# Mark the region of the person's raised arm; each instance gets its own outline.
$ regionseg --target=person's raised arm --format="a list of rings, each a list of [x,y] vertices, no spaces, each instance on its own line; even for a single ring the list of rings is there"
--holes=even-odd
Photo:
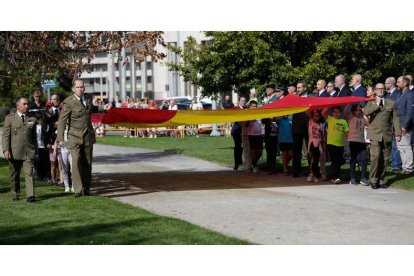
[[[349,120],[350,116],[350,112],[351,104],[347,104],[345,107],[344,112],[344,114],[347,120]]]
[[[322,109],[321,114],[325,121],[328,119],[328,113],[329,107],[325,107],[327,108]]]

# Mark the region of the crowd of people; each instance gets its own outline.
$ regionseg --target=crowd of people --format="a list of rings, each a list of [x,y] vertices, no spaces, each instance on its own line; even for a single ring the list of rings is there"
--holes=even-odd
[[[353,185],[361,184],[375,189],[388,187],[389,183],[385,182],[385,175],[391,158],[391,170],[410,176],[414,171],[413,151],[414,137],[411,133],[414,125],[414,92],[413,79],[410,75],[386,78],[385,83],[378,83],[373,87],[363,87],[362,76],[356,73],[352,78],[348,87],[344,75],[337,75],[334,81],[318,80],[313,91],[309,92],[307,83],[302,80],[293,85],[286,87],[269,85],[266,89],[266,97],[260,100],[255,94],[251,95],[249,101],[244,97],[240,97],[237,106],[233,105],[229,96],[226,96],[222,104],[223,108],[254,109],[261,105],[280,100],[290,94],[294,94],[300,97],[334,97],[355,96],[371,98],[374,100],[299,113],[288,116],[232,123],[231,134],[234,140],[234,170],[238,170],[244,159],[245,167],[248,172],[258,173],[258,165],[265,144],[267,173],[273,174],[278,172],[276,159],[279,152],[282,160],[282,170],[284,174],[299,177],[302,172],[306,172],[307,182],[330,181],[335,184],[343,183],[346,178]],[[42,90],[34,90],[31,103],[24,97],[19,97],[16,101],[16,112],[8,115],[5,119],[2,139],[3,155],[9,162],[13,200],[19,200],[20,192],[20,172],[23,167],[25,175],[27,202],[34,202],[33,172],[39,179],[65,188],[65,192],[74,192],[76,197],[89,194],[92,168],[92,149],[95,142],[95,130],[91,122],[91,113],[109,109],[111,105],[97,101],[93,104],[91,98],[84,95],[84,85],[82,80],[75,80],[72,87],[73,95],[61,102],[59,95],[52,95],[50,101],[44,103]],[[129,98],[119,107],[134,108],[179,110],[174,99],[163,103],[160,108],[153,99],[133,100]],[[203,105],[194,98],[189,108],[193,110],[203,110]],[[341,175],[341,169],[347,159],[350,163],[349,176]],[[156,128],[146,128],[145,132],[149,138],[157,138]],[[302,170],[302,159],[307,160],[308,166],[307,170]],[[327,171],[326,162],[330,162],[330,172]],[[358,177],[357,167],[361,173]]]
[[[244,159],[246,171],[255,173],[259,171],[257,164],[262,155],[264,143],[266,150],[266,169],[268,174],[273,174],[279,171],[276,167],[276,157],[279,152],[283,163],[280,171],[295,178],[306,172],[307,182],[330,181],[335,184],[341,184],[346,180],[353,185],[361,184],[375,189],[390,187],[384,177],[391,159],[391,170],[410,176],[414,172],[413,153],[414,138],[411,134],[414,124],[414,90],[412,75],[386,78],[385,83],[378,83],[373,87],[364,87],[362,75],[354,74],[348,86],[344,75],[337,75],[334,81],[318,80],[314,90],[311,92],[306,81],[300,80],[296,84],[285,87],[270,85],[266,88],[265,99],[259,100],[255,95],[251,95],[249,101],[244,97],[240,97],[236,109],[255,108],[261,103],[269,104],[291,94],[301,97],[335,97],[356,96],[370,98],[375,100],[304,112],[268,119],[233,123],[231,134],[234,140],[234,170],[238,170]],[[341,169],[347,160],[350,165],[348,176],[341,174]],[[306,170],[302,169],[302,159],[307,160],[308,165]],[[330,171],[327,171],[326,162],[330,162]],[[356,175],[358,167],[360,174]]]

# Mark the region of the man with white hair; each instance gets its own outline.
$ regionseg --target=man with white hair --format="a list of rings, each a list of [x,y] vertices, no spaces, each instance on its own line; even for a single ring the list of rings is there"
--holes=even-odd
[[[400,171],[401,169],[402,164],[401,157],[399,151],[397,147],[397,143],[395,137],[395,131],[393,130],[392,144],[391,153],[391,170],[394,171]],[[386,99],[390,99],[396,102],[400,99],[401,93],[397,87],[396,86],[396,81],[394,77],[388,77],[385,81],[385,88],[387,93],[386,95]]]
[[[385,81],[385,86],[387,94],[386,93],[386,98],[391,99],[395,101],[401,96],[401,93],[396,86],[396,79],[393,77],[388,77]]]
[[[345,76],[341,74],[335,77],[335,86],[338,90],[337,91],[332,97],[340,97],[351,96],[351,92],[349,88],[346,85],[346,83]]]
[[[401,125],[397,109],[395,105],[395,102],[389,99],[384,99],[385,91],[385,87],[381,82],[375,85],[375,101],[370,101],[363,109],[363,111],[366,116],[370,116],[370,121],[367,132],[367,138],[370,139],[371,144],[370,149],[370,179],[369,181],[373,189],[386,188],[389,186],[385,181],[385,174],[390,155],[392,135],[391,130],[392,125],[394,125],[396,139],[398,143],[401,138]]]
[[[401,124],[402,128],[402,133],[401,140],[397,142],[397,146],[400,153],[401,158],[402,162],[402,174],[410,174],[414,171],[413,152],[411,145],[411,134],[412,126],[411,122],[413,115],[414,93],[413,91],[409,89],[409,79],[405,76],[400,76],[397,81],[397,87],[401,90],[402,94],[397,102],[397,110]],[[396,128],[394,125],[394,129]]]
[[[362,79],[363,81],[362,75],[358,74],[354,74],[352,77],[351,81],[350,86],[354,88],[354,90],[352,94],[352,96],[358,96],[365,97],[366,95],[366,90],[362,85]],[[365,94],[364,92],[365,90]]]

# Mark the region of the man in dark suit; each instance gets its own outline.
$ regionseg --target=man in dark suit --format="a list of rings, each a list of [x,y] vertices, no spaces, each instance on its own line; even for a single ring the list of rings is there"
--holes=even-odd
[[[401,93],[397,87],[396,86],[396,81],[394,77],[388,77],[385,81],[385,86],[387,94],[386,95],[386,99],[390,99],[396,102],[397,103],[398,102],[401,95]],[[401,170],[402,162],[400,154],[398,149],[397,146],[394,133],[393,134],[392,142],[391,157],[391,170],[394,171],[399,171]]]
[[[394,77],[389,77],[385,80],[385,84],[386,92],[387,92],[386,97],[387,99],[391,99],[397,102],[397,101],[401,95],[401,93],[397,87],[396,86],[396,81]]]
[[[292,115],[292,130],[293,144],[293,148],[292,177],[299,177],[301,170],[302,150],[304,140],[306,146],[308,143],[308,117],[306,112],[297,113]],[[302,80],[297,82],[297,95],[301,97],[308,97],[307,90],[307,86],[306,82]],[[309,157],[308,162],[309,164]]]
[[[354,89],[351,95],[351,96],[362,97],[367,97],[367,93],[366,88],[362,86],[362,75],[358,74],[354,74],[356,75],[353,75],[351,80],[350,87],[353,87]],[[361,102],[358,104],[362,107],[366,106],[366,102]]]
[[[325,86],[326,88],[326,81],[322,79],[318,80],[316,85],[317,95],[319,97],[330,97],[330,94],[326,91]]]
[[[326,86],[326,90],[329,95],[329,97],[334,97],[335,93],[336,95],[335,85],[333,81],[329,81]]]
[[[346,84],[346,80],[344,75],[340,74],[335,77],[335,83],[336,93],[331,97],[342,97],[351,96],[352,94],[350,89],[349,88]],[[350,150],[348,141],[345,140],[344,149],[344,156],[345,160],[350,161]],[[341,109],[341,118],[345,120],[346,117],[344,113],[344,106],[342,106]],[[331,109],[329,113],[331,113],[333,109]],[[366,103],[362,103],[363,106]],[[362,77],[361,80],[362,82]]]
[[[109,109],[109,105],[101,106],[93,106],[92,99],[84,94],[85,89],[83,81],[78,79],[74,81],[72,87],[73,95],[66,98],[63,104],[63,108],[59,116],[57,134],[57,140],[61,147],[65,147],[64,140],[64,132],[67,126],[69,127],[68,136],[68,143],[70,147],[73,162],[72,173],[72,181],[76,198],[84,195],[89,195],[92,181],[92,161],[93,145],[96,141],[95,134],[91,121],[91,113]]]
[[[16,113],[12,113],[6,116],[4,123],[2,138],[2,145],[4,158],[8,160],[10,171],[10,181],[12,196],[13,200],[20,200],[20,173],[22,168],[23,168],[25,175],[26,192],[27,202],[35,203],[33,173],[34,161],[36,154],[36,136],[35,129],[36,119],[28,116],[28,100],[24,97],[19,97],[16,101]]]
[[[273,174],[277,172],[276,167],[276,163],[278,140],[278,130],[275,118],[267,118],[262,120],[264,127],[265,132],[264,135],[264,140],[266,149],[267,157],[266,162],[267,160],[267,174]],[[284,88],[280,87],[281,86],[276,87],[272,85],[268,85],[266,89],[266,104],[269,104],[278,100],[278,93],[281,96]]]
[[[46,122],[50,125],[52,126],[58,121],[59,115],[62,109],[61,103],[59,95],[55,94],[54,93],[51,97],[50,105],[47,105],[45,111]]]
[[[351,96],[351,92],[349,88],[346,85],[345,75],[339,75],[335,77],[335,87],[337,90],[337,92],[331,97],[340,97]]]
[[[234,170],[238,170],[239,165],[243,163],[242,160],[243,151],[242,142],[242,128],[239,122],[234,122],[232,126],[231,133],[231,135],[234,141]],[[244,97],[240,97],[239,102],[236,108],[240,109],[244,109],[246,102],[246,98]]]
[[[401,126],[395,102],[389,99],[384,99],[385,91],[385,87],[381,82],[375,85],[375,101],[370,101],[363,109],[364,114],[370,118],[367,133],[367,138],[371,140],[370,153],[370,179],[369,181],[373,189],[386,188],[389,186],[385,183],[385,174],[390,156],[392,133],[391,128],[394,124],[396,140],[399,142],[401,138]]]
[[[362,86],[362,76],[359,74],[355,74],[354,76],[353,74],[351,81],[350,86],[354,88],[354,90],[351,95],[352,96],[365,97],[367,96],[366,89],[366,88]]]
[[[231,101],[230,95],[226,95],[223,103],[223,108],[226,109],[233,108],[234,106],[234,105]]]
[[[397,110],[400,120],[402,128],[402,133],[401,140],[397,142],[397,147],[400,153],[401,158],[402,162],[402,173],[407,174],[411,174],[414,170],[413,155],[413,151],[411,145],[411,141],[412,119],[414,115],[413,112],[414,96],[414,91],[409,89],[409,79],[405,76],[400,76],[397,81],[397,85],[401,92],[401,95],[397,101]],[[396,127],[394,125],[394,130]]]

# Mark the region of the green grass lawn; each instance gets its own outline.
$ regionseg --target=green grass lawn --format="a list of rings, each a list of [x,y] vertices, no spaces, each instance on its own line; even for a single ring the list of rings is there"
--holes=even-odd
[[[232,138],[222,137],[215,137],[201,134],[199,139],[194,136],[185,136],[184,138],[168,137],[161,136],[155,139],[144,138],[132,138],[120,136],[107,136],[103,138],[98,138],[98,143],[102,144],[152,149],[172,153],[177,153],[192,157],[200,158],[204,160],[213,161],[225,165],[233,165],[233,148],[234,144]]]
[[[180,220],[157,215],[144,210],[103,197],[97,196],[74,198],[73,194],[67,194],[63,192],[63,188],[51,186],[43,182],[36,182],[36,197],[38,201],[34,204],[30,204],[23,200],[15,202],[11,201],[11,194],[9,190],[9,177],[8,164],[5,159],[0,158],[0,244],[55,244],[59,245],[74,244],[162,244],[249,244],[248,242],[229,237],[191,224]],[[24,199],[25,188],[22,184],[22,195]]]
[[[228,166],[233,166],[233,139],[222,136],[218,137],[206,135],[200,135],[200,139],[193,136],[185,136],[184,138],[166,137],[161,136],[156,139],[140,138],[125,138],[121,136],[109,136],[102,138],[98,138],[98,143],[102,144],[152,149],[172,153],[179,153],[185,155],[219,163]],[[400,173],[387,172],[386,180],[390,183],[392,187],[401,189],[414,190],[414,178],[399,174]],[[341,173],[341,179],[349,179],[349,164],[345,164],[342,168]],[[265,169],[266,157],[266,153],[264,149],[263,155],[258,165],[261,169]],[[302,161],[303,173],[307,172],[307,161]],[[282,167],[280,157],[277,159],[279,171]],[[329,174],[330,167],[328,163],[327,169]]]

